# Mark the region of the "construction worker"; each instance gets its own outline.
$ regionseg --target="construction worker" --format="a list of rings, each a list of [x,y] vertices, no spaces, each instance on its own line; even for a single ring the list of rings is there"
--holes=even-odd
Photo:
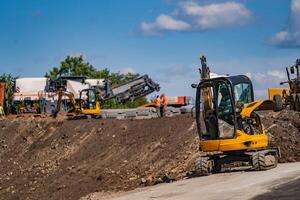
[[[166,110],[167,110],[167,106],[168,102],[167,97],[165,94],[162,94],[160,98],[161,98],[161,104],[160,109],[161,107],[160,112],[161,110],[161,116],[163,117]]]
[[[157,95],[155,101],[156,107],[160,107],[161,105],[161,100],[159,96],[160,95]]]
[[[3,117],[4,115],[4,110],[2,105],[0,103],[0,117]]]
[[[160,117],[162,117],[161,104],[161,99],[159,95],[157,95],[154,102],[156,106],[157,112],[158,113]]]

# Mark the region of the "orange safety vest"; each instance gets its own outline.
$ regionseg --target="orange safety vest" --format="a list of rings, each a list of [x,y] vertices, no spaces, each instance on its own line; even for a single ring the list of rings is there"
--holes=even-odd
[[[168,102],[167,96],[163,96],[162,98],[162,102],[165,106],[169,103]]]
[[[155,102],[157,107],[160,107],[161,106],[161,102],[159,97],[155,99],[157,100]]]

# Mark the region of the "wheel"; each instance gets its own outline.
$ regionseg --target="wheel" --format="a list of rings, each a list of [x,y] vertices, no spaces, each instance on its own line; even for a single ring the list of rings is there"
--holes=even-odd
[[[215,164],[213,167],[212,172],[215,173],[220,173],[222,169],[222,165],[220,164]]]
[[[194,170],[194,175],[199,176],[206,176],[210,174],[211,174],[213,166],[213,162],[211,159],[210,161],[208,157],[201,157],[196,161],[195,172]]]
[[[300,111],[300,102],[299,95],[297,95],[295,99],[295,111]]]
[[[280,95],[274,95],[273,99],[275,104],[274,111],[276,111],[274,112],[279,111],[283,109],[283,105],[282,98]]]
[[[256,152],[252,157],[252,166],[254,170],[259,171],[260,171],[266,170],[277,167],[278,159],[276,154],[270,154],[272,153],[266,154],[262,152]]]
[[[296,107],[295,109],[295,102],[294,101],[290,101],[289,103],[290,107],[290,111],[291,110],[295,111]]]

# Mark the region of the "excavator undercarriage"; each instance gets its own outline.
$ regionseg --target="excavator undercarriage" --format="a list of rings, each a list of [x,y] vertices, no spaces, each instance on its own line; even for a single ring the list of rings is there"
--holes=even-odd
[[[242,166],[247,165],[246,168],[252,170],[259,171],[268,170],[276,167],[278,162],[278,149],[261,149],[263,150],[244,151],[220,152],[210,153],[202,155],[196,162],[195,174],[199,176],[208,175],[214,173],[218,173],[222,171],[222,166],[228,164],[232,167],[238,166],[231,163],[238,162],[243,163]]]

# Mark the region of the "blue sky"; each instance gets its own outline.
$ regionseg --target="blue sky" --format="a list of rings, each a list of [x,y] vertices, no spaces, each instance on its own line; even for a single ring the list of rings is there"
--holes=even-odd
[[[87,60],[97,68],[107,67],[113,71],[133,71],[143,74],[147,73],[161,84],[162,91],[170,95],[193,95],[194,91],[190,88],[190,84],[198,81],[199,56],[203,54],[207,56],[212,71],[221,74],[246,74],[251,77],[254,83],[257,98],[266,97],[268,86],[278,87],[280,81],[285,79],[284,67],[294,64],[296,58],[300,56],[300,20],[295,20],[300,18],[300,0],[193,0],[189,1],[179,0],[76,0],[2,0],[0,10],[0,72],[24,76],[43,76],[48,70],[57,65],[65,56],[83,54]]]

